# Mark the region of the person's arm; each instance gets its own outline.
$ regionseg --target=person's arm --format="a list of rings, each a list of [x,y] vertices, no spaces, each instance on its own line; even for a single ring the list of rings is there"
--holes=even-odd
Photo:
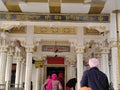
[[[59,80],[58,86],[59,90],[63,90],[62,84],[61,84]]]
[[[88,86],[88,79],[86,70],[83,74],[80,84],[81,87],[86,86]]]

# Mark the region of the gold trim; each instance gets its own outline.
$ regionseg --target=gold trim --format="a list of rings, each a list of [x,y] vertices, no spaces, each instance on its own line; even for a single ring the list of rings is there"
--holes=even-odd
[[[5,2],[6,8],[7,6],[8,11],[13,12],[22,12],[19,6],[19,3],[17,2]]]
[[[84,0],[62,0],[62,3],[84,3]]]
[[[105,23],[109,23],[110,21],[110,14],[49,14],[45,13],[47,14],[39,13],[23,13],[7,12],[9,13],[5,12],[0,12],[0,19],[1,21],[5,20],[14,21],[56,21],[71,22],[69,21],[76,22],[98,22],[102,23],[101,22]]]
[[[100,33],[96,30],[94,28],[90,28],[90,29],[86,27],[84,27],[84,35],[100,35]]]
[[[37,34],[62,34],[75,35],[77,34],[77,27],[69,26],[60,26],[62,27],[58,26],[51,26],[53,27],[45,26],[34,26],[34,33]]]
[[[105,3],[106,0],[104,1],[98,0],[93,1],[91,2],[91,6],[89,12],[89,14],[95,14],[93,13],[97,14],[100,14],[102,11],[104,7]]]
[[[24,0],[27,2],[41,2],[39,3],[44,2],[48,2],[48,0]]]
[[[24,25],[20,26],[22,25],[18,25],[14,26],[10,31],[9,29],[9,33],[14,34],[26,34],[27,30],[27,26],[22,26]]]

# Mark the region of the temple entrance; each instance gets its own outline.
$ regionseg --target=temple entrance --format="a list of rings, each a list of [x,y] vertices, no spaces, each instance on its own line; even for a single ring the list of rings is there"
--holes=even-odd
[[[51,73],[56,73],[58,75],[60,73],[62,73],[63,77],[65,77],[65,68],[63,67],[47,67],[47,76],[53,74]]]
[[[46,65],[44,69],[45,69],[45,81],[47,77],[47,76],[52,75],[54,73],[56,73],[59,79],[60,74],[61,76],[61,73],[63,77],[63,81],[60,81],[63,83],[61,83],[64,89],[65,90],[66,76],[66,66],[64,65]]]

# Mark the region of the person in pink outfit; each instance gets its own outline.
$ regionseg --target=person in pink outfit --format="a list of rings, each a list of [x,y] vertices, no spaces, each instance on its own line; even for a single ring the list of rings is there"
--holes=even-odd
[[[54,72],[54,74],[52,74],[51,79],[46,82],[46,89],[44,90],[63,90],[63,88],[60,82],[57,78],[57,76]]]
[[[47,87],[47,83],[48,83],[50,79],[51,81],[51,76],[49,75],[48,75],[46,80],[44,84],[44,89],[47,90],[46,87]]]
[[[62,85],[63,89],[64,90],[64,80],[63,73],[59,72],[61,73],[58,73],[58,79]]]

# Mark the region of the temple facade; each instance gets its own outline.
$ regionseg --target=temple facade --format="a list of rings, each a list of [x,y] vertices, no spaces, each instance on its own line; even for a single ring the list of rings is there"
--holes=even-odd
[[[116,14],[112,13],[108,17],[107,21],[99,21],[95,22],[93,18],[89,19],[92,21],[86,21],[86,22],[76,19],[75,18],[73,22],[68,20],[67,22],[55,21],[56,22],[47,20],[40,22],[29,20],[31,21],[26,21],[22,20],[14,21],[13,20],[8,18],[8,20],[1,20],[0,23],[0,89],[3,89],[8,90],[13,87],[16,88],[20,88],[26,90],[30,90],[31,86],[31,81],[33,90],[43,90],[43,84],[47,78],[47,76],[53,74],[51,73],[55,73],[57,74],[62,73],[64,78],[65,84],[69,79],[73,78],[77,78],[77,82],[76,89],[77,90],[80,88],[80,82],[82,75],[85,70],[89,69],[88,62],[89,58],[90,58],[94,57],[99,59],[100,63],[99,69],[105,73],[108,77],[110,83],[111,81],[115,90],[119,89],[120,79],[119,75],[120,71],[119,50],[119,28],[120,26],[117,27],[117,23],[118,24],[120,20],[118,18],[118,22],[116,22]],[[57,18],[58,19],[62,20],[63,19]],[[120,15],[117,16],[120,17]]]

